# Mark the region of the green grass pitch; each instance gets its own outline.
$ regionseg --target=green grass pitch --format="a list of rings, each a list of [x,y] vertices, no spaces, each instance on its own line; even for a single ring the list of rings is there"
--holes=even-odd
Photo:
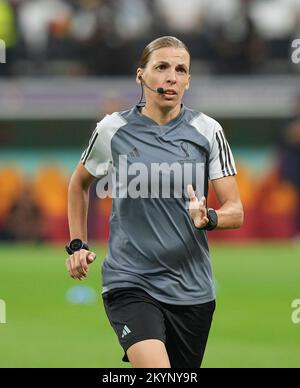
[[[85,281],[80,283],[68,278],[65,268],[65,256],[62,248],[48,246],[16,245],[0,245],[0,299],[5,300],[7,324],[0,324],[0,367],[126,367],[130,366],[121,361],[122,351],[104,313],[100,292],[100,266],[105,254],[105,249],[100,247],[95,249],[98,254],[98,260],[90,267],[90,277]],[[204,361],[203,367],[300,367],[300,325],[292,322],[292,301],[300,298],[300,245],[291,242],[284,244],[238,244],[212,245],[211,250],[213,267],[217,285],[217,307]],[[67,290],[78,284],[89,286],[97,292],[98,300],[90,305],[72,305],[66,299]]]

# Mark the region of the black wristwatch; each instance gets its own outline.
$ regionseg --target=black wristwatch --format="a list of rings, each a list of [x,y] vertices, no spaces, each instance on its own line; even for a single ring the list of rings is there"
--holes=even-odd
[[[211,208],[210,207],[207,211],[207,216],[209,220],[208,224],[203,228],[204,230],[211,231],[217,228],[218,224],[218,216],[215,210]]]
[[[89,250],[89,248],[86,242],[85,242],[80,239],[73,239],[65,248],[67,253],[70,255],[72,255],[74,252],[79,251],[82,249]]]

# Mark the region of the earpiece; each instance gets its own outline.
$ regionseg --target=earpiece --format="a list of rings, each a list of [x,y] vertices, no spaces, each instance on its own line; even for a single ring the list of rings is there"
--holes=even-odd
[[[141,75],[138,75],[137,78],[138,81],[137,82],[141,84],[142,84],[143,80]]]

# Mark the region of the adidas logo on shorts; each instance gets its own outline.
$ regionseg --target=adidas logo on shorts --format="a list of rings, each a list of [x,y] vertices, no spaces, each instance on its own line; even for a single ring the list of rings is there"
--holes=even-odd
[[[127,334],[131,333],[131,330],[125,325],[123,329],[122,336],[120,337],[124,338]]]

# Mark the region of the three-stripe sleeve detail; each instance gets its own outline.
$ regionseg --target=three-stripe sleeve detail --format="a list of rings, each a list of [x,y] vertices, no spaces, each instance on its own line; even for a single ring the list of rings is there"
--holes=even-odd
[[[219,151],[219,156],[222,172],[223,175],[225,175],[224,162],[223,155],[223,151],[221,143],[221,140],[219,139],[218,132],[216,134],[216,138],[218,143]]]
[[[229,166],[231,170],[232,174],[233,175],[237,174],[236,173],[233,162],[232,161],[232,157],[228,143],[225,138],[225,142],[228,156]]]
[[[224,176],[235,175],[235,170],[233,166],[232,159],[227,141],[222,131],[218,131],[217,133],[216,131],[216,137],[219,149],[219,156],[222,172]]]
[[[82,162],[84,166],[91,152],[96,141],[99,134],[99,133],[96,132],[91,138],[90,143],[87,149],[84,153],[82,157]]]

